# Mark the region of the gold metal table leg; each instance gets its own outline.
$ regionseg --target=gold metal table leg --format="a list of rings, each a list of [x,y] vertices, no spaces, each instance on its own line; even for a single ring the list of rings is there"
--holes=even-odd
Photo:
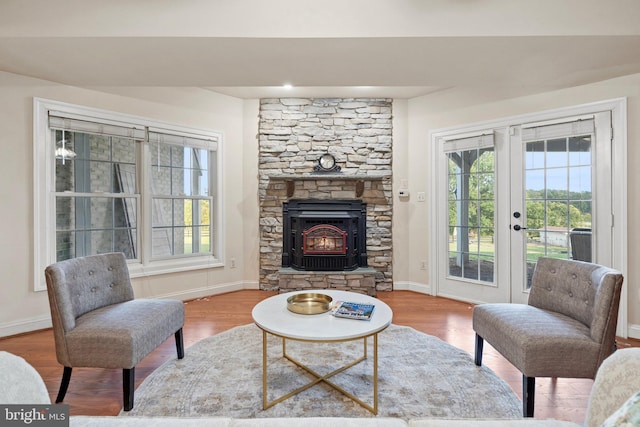
[[[310,374],[316,378],[314,380],[276,399],[269,402],[267,398],[268,381],[267,376],[267,332],[263,329],[263,409],[265,410],[319,383],[323,382],[345,395],[374,414],[378,414],[378,333],[373,334],[373,405],[370,405],[360,399],[340,386],[330,381],[329,378],[354,366],[367,358],[367,337],[363,338],[364,345],[363,352],[363,356],[325,375],[321,375],[299,361],[288,355],[286,351],[286,339],[282,337],[282,351],[283,357]]]
[[[268,409],[267,396],[267,332],[263,330],[263,376],[262,380],[263,384],[263,409]]]
[[[374,377],[373,388],[374,386],[373,397],[374,403],[372,412],[377,415],[378,411],[378,336],[377,332],[374,336],[374,342],[373,346],[374,356],[374,362],[373,367]]]

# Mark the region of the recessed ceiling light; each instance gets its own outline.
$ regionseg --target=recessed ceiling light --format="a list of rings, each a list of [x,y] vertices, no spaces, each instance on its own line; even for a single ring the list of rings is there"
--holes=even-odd
[[[292,85],[287,83],[288,84],[283,84],[283,88],[286,89],[292,89],[293,86]]]

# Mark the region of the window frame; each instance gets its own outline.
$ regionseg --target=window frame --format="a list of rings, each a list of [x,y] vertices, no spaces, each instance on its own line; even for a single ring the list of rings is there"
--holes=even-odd
[[[212,213],[215,207],[213,194],[206,195],[198,194],[182,194],[164,193],[158,190],[153,184],[153,172],[154,168],[167,168],[173,171],[181,170],[185,171],[185,167],[177,167],[171,164],[162,166],[158,164],[154,164],[154,157],[155,153],[151,148],[154,143],[167,145],[172,151],[174,147],[187,147],[187,145],[157,141],[151,141],[150,137],[147,145],[144,148],[145,156],[150,161],[145,163],[149,173],[145,175],[150,183],[148,191],[143,197],[150,209],[145,210],[150,214],[146,217],[151,225],[150,231],[152,235],[154,230],[163,229],[170,229],[174,233],[179,227],[172,223],[170,226],[162,226],[154,225],[151,216],[153,213],[153,207],[158,200],[171,200],[172,207],[176,201],[200,201],[205,201],[209,203]],[[215,168],[214,164],[217,158],[217,152],[210,150],[204,146],[188,145],[189,148],[199,150],[204,149],[208,151],[206,172],[209,174],[209,183],[216,181],[216,176],[211,176],[211,171]],[[144,251],[152,261],[156,261],[181,258],[186,257],[197,257],[202,255],[198,253],[183,254],[179,255],[154,255],[153,249],[150,245],[148,251]],[[210,235],[208,245],[212,245],[212,235],[213,229],[210,216],[208,227]]]
[[[223,148],[224,134],[219,131],[184,126],[152,119],[40,98],[34,98],[33,125],[33,187],[34,231],[33,235],[34,251],[34,291],[46,291],[46,284],[43,273],[46,266],[56,262],[56,232],[55,151],[48,119],[50,110],[73,115],[80,115],[93,118],[98,122],[113,122],[162,130],[168,133],[179,135],[197,136],[213,140],[205,149],[215,153],[210,163],[212,169],[209,177],[211,205],[210,229],[211,237],[211,253],[200,255],[176,256],[160,259],[151,259],[152,216],[151,201],[151,162],[149,157],[148,140],[141,141],[140,162],[137,168],[140,202],[138,217],[138,253],[136,259],[128,260],[129,271],[132,278],[224,266],[224,231],[222,227],[224,210],[222,194],[223,182]]]

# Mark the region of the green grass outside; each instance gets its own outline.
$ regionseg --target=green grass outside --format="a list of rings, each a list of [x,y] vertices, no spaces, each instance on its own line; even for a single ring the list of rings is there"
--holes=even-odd
[[[564,259],[568,259],[568,252],[566,247],[548,245],[546,255],[545,252],[545,245],[539,242],[527,242],[527,261],[531,262],[535,262],[539,257],[546,256],[554,258]],[[490,237],[481,238],[478,246],[477,240],[470,240],[470,254],[477,255],[482,258],[495,258],[495,249],[493,241]],[[450,240],[449,248],[450,252],[456,252],[456,242]]]
[[[184,254],[191,254],[193,246],[193,239],[192,234],[189,229],[185,229],[184,238]],[[208,253],[210,250],[210,239],[208,233],[202,233],[202,240],[200,243],[200,249],[199,253]]]

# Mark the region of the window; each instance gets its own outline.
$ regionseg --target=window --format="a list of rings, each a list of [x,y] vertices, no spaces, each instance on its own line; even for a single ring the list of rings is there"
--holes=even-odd
[[[153,244],[152,249],[152,257],[156,258],[179,255],[205,253],[209,252],[211,235],[210,218],[212,200],[209,194],[210,158],[214,153],[204,148],[198,148],[199,143],[195,140],[183,140],[184,144],[171,143],[172,136],[156,132],[150,132],[152,210],[153,214],[152,227]]]
[[[123,252],[128,260],[132,276],[209,267],[221,264],[219,222],[217,203],[219,195],[219,133],[175,126],[150,120],[49,101],[36,99],[34,119],[34,152],[36,277],[41,277],[43,269],[50,263],[71,258],[109,252]],[[37,280],[36,290],[45,288],[43,281]]]
[[[449,269],[448,274],[452,276],[494,283],[495,244],[494,237],[495,173],[494,168],[495,162],[493,133],[483,135],[449,140],[443,146],[448,158],[448,201]]]

